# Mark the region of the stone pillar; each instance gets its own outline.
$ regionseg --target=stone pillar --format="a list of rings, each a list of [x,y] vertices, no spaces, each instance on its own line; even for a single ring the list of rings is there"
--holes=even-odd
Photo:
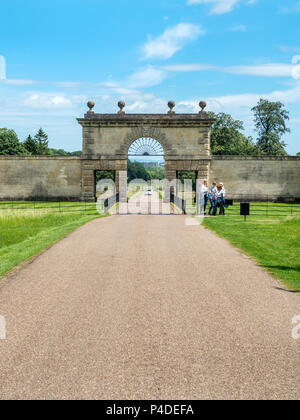
[[[123,202],[127,202],[127,170],[117,170],[115,173],[115,180],[116,188],[116,192],[120,194],[120,201]]]
[[[176,161],[170,161],[166,160],[165,163],[165,178],[169,181],[171,182],[172,181],[175,179],[177,179],[177,172]]]
[[[210,161],[208,160],[204,160],[199,162],[199,168],[197,172],[197,179],[203,180],[206,179],[209,181],[209,177]]]
[[[82,197],[83,201],[88,201],[92,202],[95,201],[95,180],[94,171],[89,171],[85,170],[83,175],[82,182]]]
[[[165,177],[166,181],[164,187],[164,200],[162,200],[166,203],[170,203],[170,192],[173,192],[176,196],[177,190],[176,186],[177,174],[176,165],[176,161],[170,161],[166,160],[165,165]],[[170,182],[171,184],[173,181],[173,185],[170,186]]]
[[[94,202],[96,197],[95,190],[96,190],[95,181],[95,173],[93,165],[88,161],[83,161],[82,168],[82,200],[85,201]]]

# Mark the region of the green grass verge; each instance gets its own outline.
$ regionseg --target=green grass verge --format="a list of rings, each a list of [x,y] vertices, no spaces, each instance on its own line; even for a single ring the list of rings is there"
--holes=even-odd
[[[247,223],[242,216],[220,216],[215,218],[204,218],[203,225],[217,233],[218,235],[227,239],[235,246],[241,249],[247,254],[255,258],[259,264],[265,268],[274,276],[282,280],[289,289],[297,291],[300,291],[300,216],[281,217],[251,216],[247,218]]]
[[[95,211],[62,213],[39,211],[18,210],[13,212],[0,212],[0,277],[6,274],[19,264],[30,259],[58,241],[79,227],[92,220],[100,216]]]

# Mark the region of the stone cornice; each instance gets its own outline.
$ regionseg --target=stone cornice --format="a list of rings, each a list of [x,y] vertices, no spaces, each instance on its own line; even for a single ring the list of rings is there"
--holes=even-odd
[[[185,155],[181,156],[175,155],[166,155],[165,154],[164,159],[170,161],[186,161],[184,160],[193,161],[197,161],[202,160],[211,161],[212,157],[208,155]],[[111,161],[116,160],[125,160],[129,159],[127,154],[105,155],[91,155],[87,154],[82,156],[82,160],[92,160],[90,161],[109,160]]]
[[[82,160],[82,156],[65,156],[45,155],[0,155],[0,160],[26,160],[30,161],[39,160],[43,160],[47,161],[52,160],[64,160],[68,161],[75,160],[79,161]]]
[[[211,156],[212,160],[235,161],[237,160],[250,161],[256,160],[257,161],[300,161],[300,156],[247,156],[223,155],[215,155]]]
[[[206,114],[175,114],[171,115],[161,114],[104,114],[87,113],[84,118],[77,119],[78,123],[83,126],[98,127],[100,126],[105,127],[131,127],[144,125],[148,126],[169,127],[188,127],[211,126],[214,122],[214,120],[208,118]]]

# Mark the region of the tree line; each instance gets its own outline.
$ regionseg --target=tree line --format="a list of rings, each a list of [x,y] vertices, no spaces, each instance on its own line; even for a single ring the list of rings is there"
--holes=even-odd
[[[261,99],[253,109],[255,129],[258,135],[256,142],[252,137],[246,137],[242,132],[244,129],[244,123],[239,120],[235,120],[231,115],[223,113],[217,114],[210,112],[209,115],[215,122],[212,127],[211,138],[211,149],[213,155],[255,155],[282,156],[287,155],[286,148],[286,144],[282,139],[283,135],[291,131],[287,126],[287,122],[289,119],[289,113],[281,102],[272,102],[267,100]]]
[[[253,109],[255,129],[257,133],[257,139],[255,140],[250,136],[244,136],[244,125],[243,121],[234,119],[230,114],[208,112],[209,117],[215,120],[211,133],[211,150],[213,155],[253,155],[282,156],[287,155],[286,144],[282,139],[285,134],[290,132],[287,123],[289,119],[289,113],[281,102],[272,102],[262,98]],[[21,142],[14,131],[6,128],[0,128],[0,155],[48,155],[71,156],[80,156],[82,152],[67,152],[62,149],[57,149],[49,148],[48,136],[41,127],[33,137],[30,134],[25,141]],[[146,171],[144,167],[135,162],[130,167],[131,179],[143,178],[147,177],[151,180],[151,173]]]
[[[0,155],[18,155],[22,156],[31,155],[39,155],[72,156],[81,156],[81,151],[72,152],[68,152],[63,149],[59,149],[49,148],[49,143],[48,136],[41,127],[34,136],[29,135],[24,142],[20,141],[15,131],[10,129],[4,128],[0,128]]]

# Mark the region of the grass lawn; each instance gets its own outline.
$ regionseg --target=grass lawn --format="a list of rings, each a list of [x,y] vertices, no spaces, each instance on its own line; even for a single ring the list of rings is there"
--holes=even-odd
[[[95,209],[95,203],[86,208],[84,203],[65,203],[64,207],[61,202],[60,209],[58,203],[36,203],[36,209],[33,209],[32,204],[28,203],[14,203],[15,209],[9,208],[0,210],[0,277],[9,272],[20,263],[28,260],[76,229],[88,222],[100,216]]]
[[[249,216],[246,223],[241,216],[226,215],[225,217],[219,216],[215,218],[204,218],[203,225],[217,233],[218,235],[227,239],[235,246],[241,249],[247,254],[255,258],[261,266],[265,268],[274,276],[282,280],[289,289],[293,290],[300,291],[300,216],[287,216],[283,217],[277,216]]]

